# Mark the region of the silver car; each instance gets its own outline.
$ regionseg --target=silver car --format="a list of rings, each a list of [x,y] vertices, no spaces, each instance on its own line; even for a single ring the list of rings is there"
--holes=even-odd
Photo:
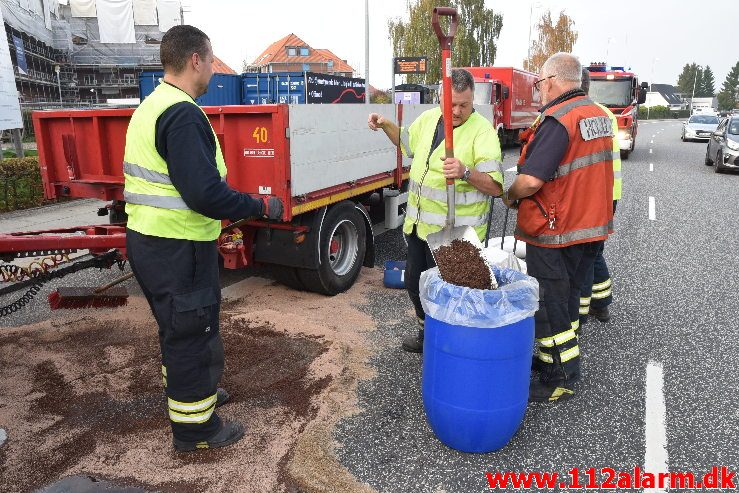
[[[739,115],[733,115],[722,120],[715,132],[713,132],[707,146],[705,161],[705,165],[709,165],[715,164],[715,170],[718,174],[727,169],[739,169]]]
[[[708,115],[703,114],[691,116],[688,121],[683,124],[681,139],[682,141],[697,140],[706,140],[710,139],[711,135],[717,128],[719,123],[719,118],[715,115]]]

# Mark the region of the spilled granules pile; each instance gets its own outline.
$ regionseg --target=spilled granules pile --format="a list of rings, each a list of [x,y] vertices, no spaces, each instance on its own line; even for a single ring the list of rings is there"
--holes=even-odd
[[[8,441],[0,450],[0,491],[29,491],[48,485],[70,475],[84,475],[161,492],[371,492],[368,485],[359,483],[335,458],[332,431],[338,420],[357,411],[356,388],[360,380],[374,377],[368,363],[370,352],[366,334],[376,328],[371,318],[358,309],[380,282],[381,272],[374,269],[364,269],[353,289],[334,298],[291,290],[266,279],[249,278],[225,289],[220,324],[226,349],[226,368],[222,384],[232,394],[232,400],[217,411],[223,418],[240,420],[247,428],[245,437],[234,446],[191,454],[173,452],[160,375],[159,349],[154,321],[143,297],[133,296],[126,308],[70,311],[61,317],[30,326],[5,329],[0,338],[0,426],[8,431]]]

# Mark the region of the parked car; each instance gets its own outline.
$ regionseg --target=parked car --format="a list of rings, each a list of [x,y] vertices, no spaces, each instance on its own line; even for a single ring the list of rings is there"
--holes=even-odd
[[[715,163],[715,170],[718,174],[727,169],[739,169],[739,115],[733,115],[722,120],[718,126],[715,132],[712,133],[707,145],[705,164],[709,166]]]
[[[719,122],[719,118],[715,115],[700,114],[696,115],[692,115],[687,122],[683,124],[681,139],[682,141],[695,140],[706,140],[710,139],[711,135],[717,129]]]

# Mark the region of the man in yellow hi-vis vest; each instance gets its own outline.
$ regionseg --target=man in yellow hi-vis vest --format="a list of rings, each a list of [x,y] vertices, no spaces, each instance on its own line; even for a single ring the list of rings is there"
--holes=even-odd
[[[586,323],[589,315],[593,316],[601,322],[607,322],[610,318],[609,306],[612,302],[612,279],[605,259],[603,255],[603,247],[601,246],[594,263],[581,289],[580,300],[580,325]],[[615,215],[617,203],[621,198],[622,188],[622,163],[620,157],[620,150],[618,139],[614,139],[613,160],[614,183],[613,188],[613,210]],[[590,77],[589,72],[585,67],[582,72],[582,88],[588,95],[590,84]],[[618,135],[618,125],[615,115],[606,107],[597,103],[609,115],[613,127],[614,135]]]
[[[473,226],[482,240],[485,234],[489,197],[501,195],[503,182],[501,149],[497,134],[490,121],[474,111],[473,102],[475,85],[472,75],[464,69],[452,69],[452,106],[454,158],[445,159],[443,119],[441,109],[437,108],[425,111],[409,127],[400,128],[391,121],[376,113],[369,114],[368,127],[373,130],[382,129],[393,143],[400,146],[403,154],[413,159],[410,172],[408,203],[403,231],[407,238],[408,248],[405,276],[405,284],[421,327],[417,335],[404,339],[402,345],[404,351],[423,352],[423,325],[425,317],[419,294],[419,282],[421,273],[435,265],[426,240],[428,234],[441,230],[445,224],[447,211],[446,194],[446,179],[456,179],[456,226]]]
[[[163,37],[159,48],[165,75],[163,81],[141,104],[134,113],[128,126],[124,158],[125,198],[127,215],[127,254],[133,271],[157,321],[162,360],[162,371],[175,450],[186,451],[226,446],[239,440],[245,432],[239,422],[221,420],[213,410],[228,399],[228,394],[217,386],[224,368],[224,349],[219,330],[220,288],[216,239],[220,236],[221,220],[251,217],[281,218],[283,207],[278,197],[260,200],[231,189],[226,183],[226,167],[217,137],[206,115],[193,99],[206,93],[212,74],[213,54],[209,38],[196,27],[182,25],[171,28]]]

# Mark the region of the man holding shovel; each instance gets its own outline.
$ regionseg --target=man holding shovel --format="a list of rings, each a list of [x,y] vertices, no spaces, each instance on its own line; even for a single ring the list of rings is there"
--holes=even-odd
[[[445,158],[444,121],[441,107],[428,110],[420,115],[409,127],[400,128],[391,121],[376,113],[369,114],[368,127],[375,131],[381,128],[393,143],[400,146],[403,154],[413,159],[410,172],[408,203],[403,231],[407,238],[408,250],[405,277],[406,288],[414,306],[420,328],[417,335],[405,338],[402,344],[403,350],[419,353],[423,351],[423,327],[425,316],[419,296],[419,280],[422,272],[435,266],[434,259],[426,241],[428,235],[441,230],[446,225],[447,209],[447,179],[454,180],[456,200],[455,225],[473,227],[482,240],[485,234],[489,197],[501,195],[503,181],[500,144],[495,130],[487,119],[473,109],[474,79],[468,71],[454,68],[451,72],[451,109],[455,158]]]

